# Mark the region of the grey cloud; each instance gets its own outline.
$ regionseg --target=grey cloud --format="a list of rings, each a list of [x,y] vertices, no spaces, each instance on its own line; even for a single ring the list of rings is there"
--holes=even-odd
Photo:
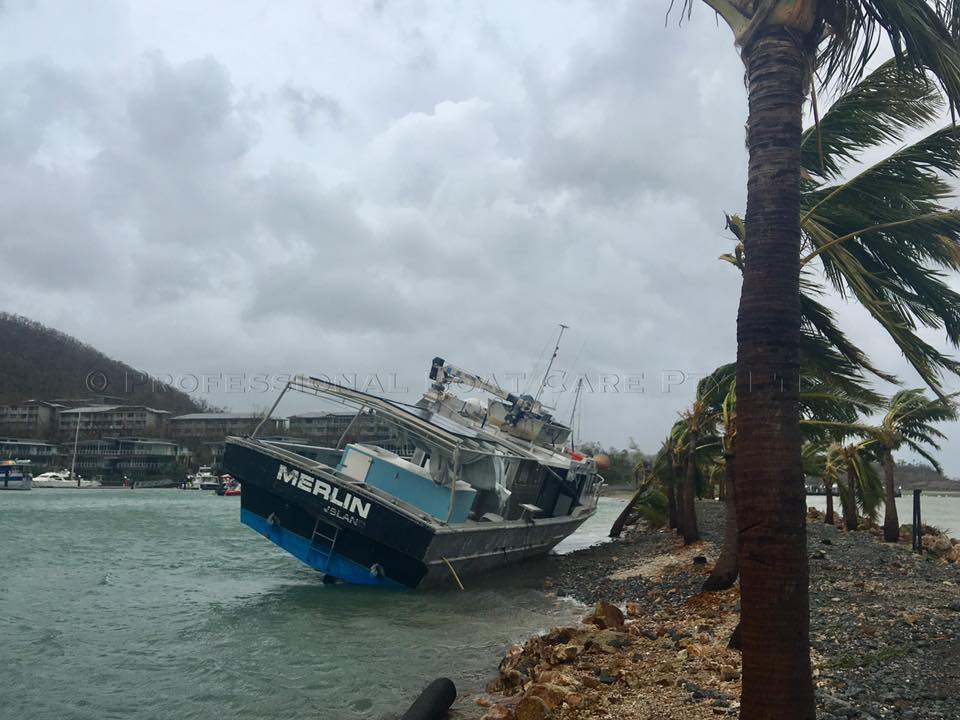
[[[330,124],[335,127],[340,127],[342,123],[344,114],[342,106],[334,98],[323,95],[310,89],[297,87],[288,84],[280,90],[279,96],[282,101],[289,105],[291,120],[298,134],[302,136],[307,134],[315,122],[322,121]]]
[[[571,325],[557,367],[574,373],[644,376],[645,392],[592,392],[584,401],[584,435],[622,446],[630,436],[652,450],[693,392],[693,380],[664,389],[661,378],[704,373],[733,358],[738,277],[715,257],[729,248],[722,211],[742,209],[745,185],[743,70],[728,33],[702,12],[685,28],[665,27],[641,4],[562,3],[535,9],[516,3],[485,3],[454,7],[382,2],[362,7],[335,3],[318,20],[313,11],[289,12],[265,33],[246,14],[224,11],[215,31],[176,35],[114,22],[111,47],[97,48],[80,32],[71,46],[29,59],[0,47],[0,161],[0,249],[13,276],[0,286],[0,306],[57,326],[137,366],[163,374],[201,372],[397,372],[414,393],[436,354],[483,373],[532,375],[562,321]],[[38,8],[35,25],[84,21],[82,14]],[[262,398],[214,393],[208,400],[240,409],[269,403]],[[862,323],[865,345],[898,368],[899,359]],[[949,447],[947,467],[960,473],[960,449]],[[555,400],[568,409],[569,394]]]

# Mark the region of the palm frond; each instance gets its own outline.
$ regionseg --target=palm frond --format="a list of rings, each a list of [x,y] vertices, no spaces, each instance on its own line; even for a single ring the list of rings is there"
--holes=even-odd
[[[897,64],[903,72],[921,73],[928,70],[944,90],[951,108],[960,108],[960,51],[955,40],[957,9],[953,0],[821,0],[818,4],[818,24],[814,31],[826,34],[826,43],[820,52],[819,73],[826,83],[832,83],[843,89],[849,88],[858,81],[878,48],[881,37],[886,37],[892,46]]]
[[[856,161],[863,150],[882,144],[901,141],[907,130],[921,126],[934,120],[943,106],[941,95],[925,74],[916,72],[903,72],[895,60],[891,59],[880,66],[832,104],[816,126],[812,126],[804,132],[801,141],[801,164],[807,173],[827,181],[836,178],[846,165]]]
[[[908,440],[905,443],[911,450],[927,460],[927,461],[934,469],[938,474],[943,475],[943,469],[938,460],[925,448],[921,445],[912,441]]]
[[[863,351],[852,342],[836,324],[833,312],[815,299],[813,295],[822,293],[822,288],[811,282],[806,278],[801,278],[801,316],[804,329],[812,335],[821,337],[825,343],[810,341],[811,345],[808,349],[808,353],[817,348],[821,352],[829,352],[828,348],[832,348],[847,361],[847,366],[836,365],[834,372],[838,372],[854,381],[859,381],[859,367],[891,383],[898,382],[896,377],[877,368]]]

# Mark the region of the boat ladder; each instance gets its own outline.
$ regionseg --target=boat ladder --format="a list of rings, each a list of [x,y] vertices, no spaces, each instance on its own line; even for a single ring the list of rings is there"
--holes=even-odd
[[[331,525],[317,518],[311,539],[311,543],[310,550],[316,552],[315,544],[318,538],[329,543],[329,547],[325,563],[323,570],[324,574],[327,574],[339,533],[339,527]],[[333,529],[333,535],[326,534],[331,526]]]

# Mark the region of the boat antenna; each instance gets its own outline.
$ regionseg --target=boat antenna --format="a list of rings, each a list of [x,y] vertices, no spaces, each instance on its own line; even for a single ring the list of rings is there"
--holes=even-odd
[[[535,401],[539,401],[542,394],[547,384],[550,372],[553,364],[558,354],[560,344],[564,331],[570,327],[560,322],[560,331],[551,357],[548,363],[543,379],[535,397]]]
[[[575,451],[574,438],[574,422],[576,415],[578,402],[581,394],[583,382],[582,376],[578,381],[575,392],[569,425],[570,429],[570,447],[571,451]]]

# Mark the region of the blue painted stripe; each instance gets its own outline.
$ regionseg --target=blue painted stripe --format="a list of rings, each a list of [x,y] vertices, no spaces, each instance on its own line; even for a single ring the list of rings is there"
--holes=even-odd
[[[354,584],[398,588],[404,588],[402,584],[385,577],[372,575],[369,569],[344,557],[338,553],[330,553],[324,549],[313,546],[309,540],[280,526],[269,523],[265,518],[241,507],[241,522],[265,537],[310,567],[330,575],[342,581]]]

